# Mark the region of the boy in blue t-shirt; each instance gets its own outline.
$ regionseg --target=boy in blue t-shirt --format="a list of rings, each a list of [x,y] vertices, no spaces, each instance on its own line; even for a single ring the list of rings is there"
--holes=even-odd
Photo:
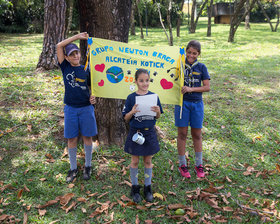
[[[60,42],[57,45],[57,57],[63,76],[65,90],[64,101],[65,105],[64,110],[64,137],[68,139],[68,151],[70,162],[70,169],[67,176],[66,181],[71,182],[75,179],[78,173],[76,156],[77,154],[77,147],[79,131],[81,134],[83,139],[85,152],[85,167],[83,173],[83,178],[86,180],[90,179],[91,172],[92,148],[92,136],[97,135],[97,130],[96,121],[94,113],[94,107],[90,104],[95,104],[95,97],[90,94],[89,86],[90,84],[90,72],[84,70],[84,66],[80,64],[81,55],[78,46],[72,43],[74,40],[87,40],[89,35],[85,32],[76,35]]]

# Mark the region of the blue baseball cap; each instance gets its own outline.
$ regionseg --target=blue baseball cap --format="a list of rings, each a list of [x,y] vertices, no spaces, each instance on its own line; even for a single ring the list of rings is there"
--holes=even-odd
[[[74,51],[80,51],[79,47],[75,44],[73,43],[71,43],[65,46],[65,55],[68,56]]]

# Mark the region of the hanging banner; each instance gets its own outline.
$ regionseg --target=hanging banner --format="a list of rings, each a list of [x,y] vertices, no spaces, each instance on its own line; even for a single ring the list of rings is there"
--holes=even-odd
[[[88,46],[90,59],[91,81],[92,93],[97,97],[121,99],[126,99],[128,95],[137,90],[137,87],[134,81],[134,76],[137,69],[142,68],[148,70],[151,79],[149,90],[155,93],[159,96],[161,103],[168,104],[180,105],[182,100],[182,95],[180,91],[182,83],[181,64],[185,53],[184,48],[165,46],[150,47],[134,45],[110,40],[95,38],[88,38]]]

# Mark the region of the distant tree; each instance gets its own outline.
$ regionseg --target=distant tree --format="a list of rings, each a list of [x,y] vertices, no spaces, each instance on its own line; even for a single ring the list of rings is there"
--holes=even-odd
[[[45,0],[44,5],[44,35],[43,48],[37,65],[37,69],[51,70],[58,68],[57,60],[56,55],[56,44],[64,39],[65,35],[65,22],[66,4],[65,0]]]
[[[113,1],[87,0],[79,0],[80,26],[80,32],[88,32],[90,36],[100,38],[113,40],[123,42],[128,42],[129,26],[130,20],[131,0]],[[121,113],[124,105],[124,100],[114,99],[98,98],[95,109],[98,131],[98,139],[101,144],[108,145],[117,145],[122,146],[124,142],[127,133],[125,124]],[[81,42],[80,46],[81,46],[82,55],[84,55],[87,47],[86,44]]]
[[[207,37],[210,37],[211,35],[211,21],[213,6],[213,0],[210,0],[210,3],[207,9],[208,19],[207,33]]]
[[[186,0],[181,0],[181,2],[179,10],[179,15],[177,19],[177,27],[176,25],[177,29],[177,37],[180,37],[180,26],[181,26],[184,13],[183,14],[183,9],[185,1]]]
[[[173,46],[173,38],[172,29],[171,16],[172,4],[172,0],[169,0],[168,3],[167,17],[167,21],[169,32],[169,45],[172,46]]]
[[[66,26],[65,37],[68,36],[69,33],[71,28],[72,22],[73,12],[74,0],[66,0],[66,7],[67,5],[66,12],[66,20],[65,24]]]
[[[245,17],[245,29],[250,29],[250,13],[248,13]],[[246,11],[248,11],[250,6],[250,1],[248,0],[246,0],[245,7],[246,7]]]
[[[154,3],[157,7],[159,16],[160,22],[167,38],[168,42],[169,43],[170,43],[170,39],[165,27],[162,17],[161,11],[160,7],[161,9],[161,5],[159,2],[158,4],[156,0],[154,2],[156,3]]]
[[[139,21],[141,35],[141,39],[144,39],[143,28],[142,17],[140,8],[140,4],[141,4],[140,0],[136,0],[136,5]]]
[[[277,2],[274,0],[271,2],[275,7],[277,11],[277,21],[275,27],[276,28],[274,28],[270,18],[269,17],[264,8],[260,0],[257,0],[257,3],[261,9],[261,11],[262,11],[270,26],[272,32],[276,32],[277,30],[277,28],[279,24],[279,5],[274,4]]]
[[[136,1],[134,0],[132,2],[131,12],[130,21],[130,35],[136,35],[135,28],[135,17]]]
[[[241,13],[244,6],[247,0],[240,0],[237,4],[234,10],[234,12],[231,21],[229,35],[228,42],[234,42],[234,37],[237,30],[240,24],[244,19],[246,16],[252,9],[256,2],[256,0],[251,0],[250,5],[247,10],[246,9],[244,14]]]
[[[193,3],[192,8],[191,15],[190,30],[189,28],[190,33],[195,33],[198,20],[202,13],[202,12],[208,1],[209,0],[204,0],[201,6],[199,11],[196,16],[196,19],[195,16],[196,13],[195,13],[197,5],[197,0],[193,0],[192,5]]]

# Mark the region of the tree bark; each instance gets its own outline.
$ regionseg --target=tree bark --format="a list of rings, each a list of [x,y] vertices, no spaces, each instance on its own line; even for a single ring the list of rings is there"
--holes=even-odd
[[[67,9],[66,10],[66,24],[65,39],[68,36],[71,28],[72,23],[73,11],[74,0],[66,0]]]
[[[213,0],[210,0],[210,4],[207,11],[208,13],[208,20],[207,33],[207,37],[210,37],[211,35],[211,21],[213,6]]]
[[[129,27],[131,4],[131,0],[114,1],[92,0],[79,0],[80,24],[80,32],[88,32],[91,37],[103,38],[123,42],[128,42]],[[98,130],[98,139],[101,144],[106,145],[114,145],[123,146],[127,132],[125,123],[122,116],[122,111],[124,104],[124,100],[100,98],[97,98],[97,102],[95,108],[95,112]],[[85,55],[86,49],[86,43],[81,43],[81,50],[84,56]]]
[[[141,35],[141,39],[144,39],[143,31],[143,27],[142,18],[139,6],[140,4],[140,0],[135,0],[137,1],[136,4],[138,14],[139,20],[140,29]]]
[[[250,29],[250,13],[248,13],[245,17],[245,29]],[[250,1],[248,0],[246,0],[245,7],[247,12],[249,10],[250,6]]]
[[[180,14],[177,20],[177,37],[180,37],[180,28],[182,21],[181,16],[183,18],[184,13],[183,12],[183,8],[185,0],[182,0],[180,7]]]
[[[169,38],[170,36],[169,41],[169,45],[172,46],[173,46],[173,38],[172,29],[171,16],[172,4],[172,0],[169,0],[167,14],[167,20],[169,32]]]
[[[50,70],[58,68],[58,64],[56,54],[56,44],[64,39],[65,35],[65,19],[66,5],[65,0],[44,0],[44,33],[43,48],[36,68],[40,70]]]
[[[132,36],[136,35],[135,28],[135,14],[136,2],[134,1],[133,0],[131,9],[130,24],[130,35],[134,35]]]
[[[246,0],[240,0],[237,5],[234,11],[233,18],[232,16],[231,22],[229,35],[228,42],[234,42],[234,36],[240,24],[244,19],[247,14],[251,11],[256,1],[257,0],[252,0],[250,5],[249,10],[244,13],[243,16],[239,16],[241,13],[241,11],[245,4]]]

